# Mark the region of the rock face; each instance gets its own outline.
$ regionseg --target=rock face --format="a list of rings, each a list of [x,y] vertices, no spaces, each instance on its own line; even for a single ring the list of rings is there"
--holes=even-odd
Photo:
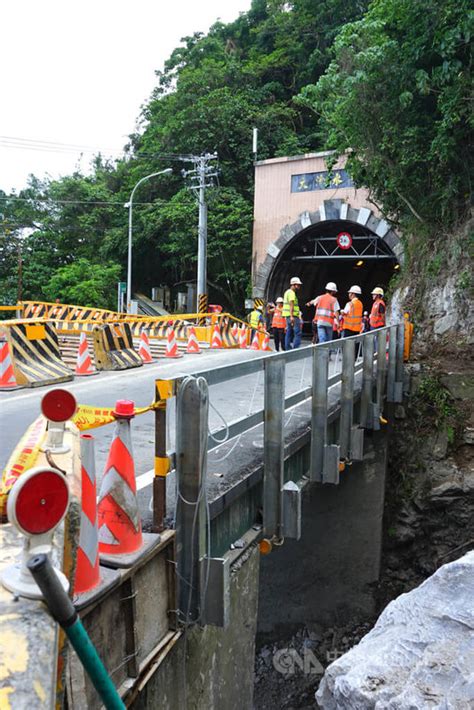
[[[318,705],[325,710],[362,710],[372,708],[379,710],[409,710],[421,708],[444,710],[471,710],[474,706],[474,550],[460,559],[445,565],[416,589],[399,597],[388,605],[369,634],[355,647],[328,667],[316,694]]]

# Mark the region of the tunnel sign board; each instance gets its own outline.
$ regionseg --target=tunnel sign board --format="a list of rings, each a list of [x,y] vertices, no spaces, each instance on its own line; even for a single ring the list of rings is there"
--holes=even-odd
[[[344,250],[349,250],[352,245],[352,239],[351,235],[347,232],[341,232],[337,235],[336,240],[339,247],[340,248]]]

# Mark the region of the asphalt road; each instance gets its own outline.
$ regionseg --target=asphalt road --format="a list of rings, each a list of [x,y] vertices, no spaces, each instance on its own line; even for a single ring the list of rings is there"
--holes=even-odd
[[[170,361],[163,359],[141,368],[118,372],[109,372],[59,385],[73,393],[80,404],[112,407],[118,399],[132,399],[137,407],[145,406],[153,402],[155,378],[167,378],[262,356],[261,352],[246,350],[208,351],[198,355]],[[210,404],[209,427],[211,432],[221,430],[225,422],[230,423],[262,408],[263,404],[263,373],[238,378],[210,388]],[[40,414],[40,402],[45,393],[55,387],[43,387],[0,393],[0,468],[4,467],[11,453],[27,427]],[[150,412],[135,418],[132,423],[132,438],[140,506],[144,518],[148,518],[154,454],[154,414]],[[261,425],[248,433],[211,450],[208,457],[209,474],[219,486],[225,486],[234,461],[260,453],[263,448],[263,435]],[[287,365],[285,391],[287,396],[309,385],[311,376],[311,357]],[[92,430],[95,439],[96,465],[99,486],[113,432],[113,424]],[[168,451],[174,450],[174,400],[171,400],[168,433]],[[171,505],[173,500],[174,475],[167,478]],[[296,409],[286,415],[288,424],[298,416]],[[340,365],[332,363],[330,374]]]

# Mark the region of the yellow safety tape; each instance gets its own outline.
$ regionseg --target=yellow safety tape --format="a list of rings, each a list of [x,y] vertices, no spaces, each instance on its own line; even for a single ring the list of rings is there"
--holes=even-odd
[[[9,492],[20,475],[33,466],[35,463],[46,434],[47,421],[44,417],[40,416],[27,430],[11,455],[2,474],[2,479],[0,483],[0,519],[6,518],[6,510],[7,500]]]
[[[80,431],[85,431],[103,426],[111,423],[115,421],[114,408],[95,407],[90,405],[83,405],[79,404],[72,421],[77,426]],[[157,402],[145,407],[135,409],[135,416],[151,411],[157,407]]]
[[[170,469],[169,456],[163,457],[155,457],[154,462],[154,470],[155,476],[166,476],[170,473]]]

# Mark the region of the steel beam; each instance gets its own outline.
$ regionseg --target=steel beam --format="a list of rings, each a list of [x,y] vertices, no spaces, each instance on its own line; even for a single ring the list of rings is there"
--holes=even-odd
[[[263,518],[264,533],[266,537],[281,536],[282,521],[282,490],[284,482],[284,432],[283,428],[284,414],[285,380],[285,365],[284,360],[269,358],[265,364],[264,425],[264,485]]]
[[[340,454],[341,458],[348,458],[350,454],[350,449],[351,431],[353,419],[354,374],[355,356],[355,341],[353,338],[341,341],[343,352],[341,388],[341,410],[339,436]]]
[[[388,365],[387,390],[387,402],[395,402],[395,392],[396,370],[397,342],[396,334],[397,326],[395,325],[389,329]]]
[[[313,353],[312,368],[312,379],[313,385],[311,419],[311,447],[310,470],[310,480],[321,482],[323,479],[324,461],[324,449],[326,444],[327,434],[328,386],[329,355],[330,353],[328,347],[314,347]]]
[[[372,418],[372,410],[371,406],[373,393],[373,374],[374,352],[374,334],[366,334],[362,341],[363,345],[363,380],[361,398],[360,425],[367,429],[371,429],[373,425]]]
[[[380,414],[383,410],[383,405],[385,390],[386,357],[386,329],[381,329],[377,331],[377,382],[376,403]]]
[[[202,378],[184,377],[180,384],[177,395],[176,430],[176,466],[177,488],[176,527],[178,578],[178,606],[181,620],[190,623],[197,621],[201,616],[202,561],[206,554],[206,490],[208,414],[209,405],[208,388],[206,381]]]
[[[403,402],[403,396],[404,367],[403,363],[404,345],[405,320],[397,325],[397,343],[396,366],[396,376],[395,381],[394,402]]]

